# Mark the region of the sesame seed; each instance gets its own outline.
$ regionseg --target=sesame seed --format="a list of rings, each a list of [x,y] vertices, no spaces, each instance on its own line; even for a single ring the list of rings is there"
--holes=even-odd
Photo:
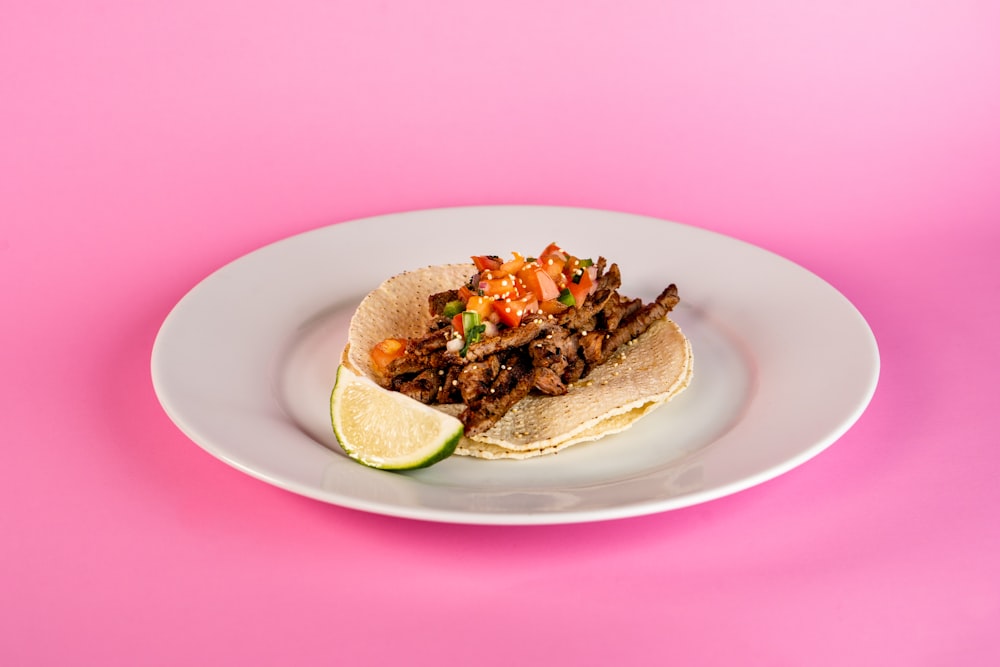
[[[452,381],[452,386],[457,386],[458,383],[457,379]]]

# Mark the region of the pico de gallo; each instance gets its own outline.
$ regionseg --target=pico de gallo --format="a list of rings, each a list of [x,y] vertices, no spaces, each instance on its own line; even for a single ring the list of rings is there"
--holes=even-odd
[[[558,315],[571,307],[581,304],[596,288],[597,268],[592,259],[574,256],[555,243],[549,243],[536,258],[513,252],[509,259],[494,255],[477,255],[471,257],[475,270],[468,283],[458,288],[437,315],[449,319],[452,332],[446,348],[464,357],[469,345],[503,330],[519,327],[530,314]],[[406,339],[390,338],[377,343],[371,351],[371,359],[377,370],[384,371],[392,361],[406,354]]]

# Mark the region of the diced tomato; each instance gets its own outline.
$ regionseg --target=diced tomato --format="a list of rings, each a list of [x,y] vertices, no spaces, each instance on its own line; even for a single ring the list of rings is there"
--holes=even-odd
[[[547,315],[557,315],[566,310],[568,306],[562,303],[557,299],[553,299],[540,302],[538,307],[540,312]]]
[[[381,373],[385,371],[390,363],[395,359],[401,357],[405,353],[406,339],[388,338],[376,344],[371,351],[371,358],[376,370]]]
[[[464,330],[462,314],[459,313],[452,317],[452,326],[454,331],[460,335],[464,337]]]
[[[513,277],[499,270],[483,272],[479,284],[479,289],[485,296],[505,298],[516,295],[516,285]]]
[[[548,274],[554,280],[558,280],[562,274],[567,261],[564,256],[558,253],[553,253],[549,252],[542,255],[538,258],[538,263]]]
[[[516,274],[525,265],[526,261],[524,257],[515,251],[513,254],[513,259],[503,263],[500,267],[501,270],[511,275]]]
[[[553,242],[549,244],[539,256],[540,258],[551,255],[559,257],[565,261],[568,257],[568,256],[562,248]]]
[[[573,296],[577,305],[582,304],[594,285],[592,272],[586,269],[579,270],[579,280],[578,282],[571,278],[567,281],[565,286]]]
[[[492,306],[497,314],[501,323],[511,328],[519,326],[523,317],[529,313],[534,312],[538,310],[538,300],[532,295],[528,295],[520,299],[495,301]]]
[[[459,297],[466,305],[466,312],[476,312],[481,321],[490,321],[509,327],[519,326],[525,314],[541,310],[549,315],[566,310],[566,303],[560,303],[560,295],[565,294],[565,301],[582,303],[595,288],[595,270],[589,266],[593,263],[570,255],[554,242],[547,245],[537,259],[528,259],[516,252],[512,252],[513,258],[506,261],[495,255],[480,255],[471,257],[479,273],[478,284],[461,287]],[[461,318],[457,316],[453,322],[453,329],[464,336]],[[577,282],[572,282],[575,275]]]
[[[520,271],[517,276],[523,283],[527,289],[536,296],[539,302],[542,302],[559,297],[560,290],[555,281],[544,269],[534,264],[530,264]]]
[[[590,259],[581,259],[571,255],[567,257],[567,261],[563,272],[569,277],[572,277],[573,273],[582,268],[592,267],[593,263]]]
[[[472,260],[478,271],[496,270],[500,268],[503,262],[500,257],[487,255],[488,256],[472,256]]]
[[[466,310],[477,312],[482,320],[488,319],[493,310],[492,304],[494,300],[493,298],[481,296],[471,296],[466,305]]]

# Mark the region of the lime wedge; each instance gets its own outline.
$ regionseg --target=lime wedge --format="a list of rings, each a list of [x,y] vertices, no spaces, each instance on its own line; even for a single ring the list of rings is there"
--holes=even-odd
[[[371,467],[392,470],[414,469],[428,466],[450,456],[454,451],[463,433],[463,425],[459,420],[398,392],[391,391],[341,365],[338,369],[336,381],[331,397],[331,417],[334,433],[342,449],[353,459]]]

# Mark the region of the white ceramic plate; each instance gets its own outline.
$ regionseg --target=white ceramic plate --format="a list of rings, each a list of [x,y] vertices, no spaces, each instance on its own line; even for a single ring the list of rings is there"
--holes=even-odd
[[[304,496],[359,510],[436,521],[485,524],[548,524],[603,520],[658,512],[705,502],[751,487],[796,467],[829,446],[857,420],[873,396],[879,372],[878,348],[868,324],[847,299],[816,275],[767,251],[705,230],[635,215],[582,209],[502,206],[440,209],[382,216],[322,228],[269,245],[221,268],[190,291],[164,320],[152,353],[152,381],[163,408],[182,431],[211,454],[254,477]],[[425,265],[463,261],[473,254],[539,250],[552,240],[581,256],[603,255],[622,267],[624,294],[651,299],[670,281],[678,284],[683,303],[671,314],[692,342],[696,373],[688,390],[623,433],[546,457],[522,461],[491,461],[453,457],[425,470],[399,474],[366,468],[341,454],[329,423],[329,397],[351,314],[364,295],[392,274]]]

